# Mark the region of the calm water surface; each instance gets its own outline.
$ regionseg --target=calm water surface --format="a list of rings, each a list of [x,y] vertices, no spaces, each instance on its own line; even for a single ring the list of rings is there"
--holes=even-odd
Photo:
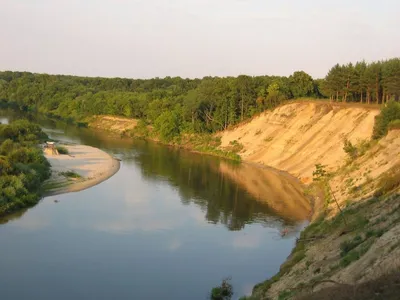
[[[84,191],[45,198],[35,207],[4,220],[0,226],[0,283],[1,299],[185,299],[206,299],[211,287],[220,283],[223,278],[231,276],[236,298],[251,292],[253,285],[273,275],[290,252],[309,212],[309,206],[298,185],[290,179],[275,172],[190,153],[142,141],[132,142],[46,120],[38,119],[48,134],[55,138],[98,147],[121,159],[121,170],[107,181]],[[17,117],[9,112],[0,112],[0,122]],[[291,233],[282,239],[279,233],[284,228],[288,228]]]

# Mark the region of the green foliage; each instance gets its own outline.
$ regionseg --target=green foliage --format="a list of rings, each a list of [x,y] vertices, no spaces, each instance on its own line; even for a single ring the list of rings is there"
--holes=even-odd
[[[77,179],[81,178],[81,176],[75,172],[73,171],[67,171],[65,172],[61,172],[60,175],[70,178]]]
[[[393,124],[391,126],[396,126],[398,123],[400,119],[400,103],[399,103],[392,101],[382,108],[380,114],[376,117],[375,121],[373,137],[374,139],[378,139],[386,135],[390,126],[391,123]]]
[[[233,295],[233,288],[230,282],[229,283],[230,279],[224,279],[221,284],[222,285],[212,288],[212,290],[210,296],[210,300],[230,300]]]
[[[229,148],[228,146],[229,151],[236,153],[240,152],[243,148],[244,147],[243,144],[240,143],[236,140],[232,140],[234,141],[230,141]]]
[[[38,125],[30,123],[25,120],[19,120],[7,125],[0,125],[0,216],[12,212],[18,209],[34,204],[39,200],[41,184],[50,176],[50,165],[44,157],[42,152],[36,145],[46,137]]]
[[[351,250],[355,248],[363,242],[362,236],[358,235],[352,240],[349,240],[342,243],[341,243],[340,247],[341,251],[341,256],[343,257]]]
[[[377,187],[377,191],[375,192],[375,196],[381,196],[390,192],[400,187],[400,165],[396,165],[393,167],[381,176],[378,182]]]
[[[278,297],[278,300],[286,300],[290,299],[295,295],[295,291],[291,290],[285,290],[281,292]]]
[[[59,154],[64,155],[70,154],[69,153],[69,152],[67,148],[63,146],[56,146],[56,148]]]
[[[241,162],[241,157],[236,153],[230,150],[231,149],[226,149],[222,150],[218,148],[221,143],[221,137],[216,137],[210,134],[194,134],[186,136],[182,140],[180,145],[184,147],[198,152],[215,156],[229,159],[237,162]]]
[[[345,267],[349,265],[353,262],[357,260],[361,257],[359,252],[355,250],[348,252],[342,259],[341,258],[340,265],[341,267]]]
[[[289,79],[291,86],[291,91],[295,99],[296,98],[305,97],[313,95],[312,94],[314,89],[313,80],[311,76],[306,73],[302,71],[298,71],[293,73],[293,75],[289,77]]]
[[[134,128],[133,131],[133,135],[137,137],[141,137],[145,138],[149,136],[150,133],[147,125],[145,121],[141,119],[140,119],[137,124]]]
[[[155,122],[154,126],[156,131],[158,132],[160,137],[162,141],[169,142],[173,140],[176,137],[180,135],[180,131],[181,121],[179,114],[175,111],[164,111],[155,121]]]
[[[321,84],[320,90],[325,96],[329,97],[333,100],[347,102],[384,103],[388,102],[391,99],[399,99],[400,95],[400,58],[395,58],[383,61],[373,62],[368,64],[364,61],[358,62],[354,65],[351,63],[344,65],[337,64],[330,69],[324,80]]]
[[[326,166],[321,164],[317,164],[315,165],[316,169],[317,170],[313,171],[313,180],[316,181],[320,181],[325,179],[328,174],[326,170]]]
[[[396,120],[390,122],[388,126],[388,130],[400,129],[400,119],[396,119]]]
[[[179,133],[209,133],[225,129],[266,109],[274,108],[285,100],[293,98],[292,89],[297,94],[320,94],[310,89],[310,80],[313,87],[312,78],[302,72],[295,72],[291,78],[274,76],[244,76],[220,78],[216,77],[206,77],[202,79],[184,79],[177,77],[156,78],[145,80],[114,78],[94,78],[40,74],[34,74],[26,72],[0,72],[0,82],[3,82],[1,91],[3,102],[8,105],[13,104],[23,110],[34,110],[44,113],[53,118],[61,118],[70,122],[76,122],[78,126],[86,127],[87,123],[81,121],[86,117],[96,115],[117,115],[132,118],[143,119],[147,125],[155,126],[157,119],[161,129],[174,123],[173,117],[162,114],[174,112],[179,120],[178,131],[175,127],[167,129],[162,138],[167,140]],[[176,111],[177,106],[181,107]]]
[[[349,140],[345,139],[344,141],[344,145],[343,150],[344,150],[346,154],[348,154],[351,159],[353,159],[357,158],[358,154],[358,150]]]

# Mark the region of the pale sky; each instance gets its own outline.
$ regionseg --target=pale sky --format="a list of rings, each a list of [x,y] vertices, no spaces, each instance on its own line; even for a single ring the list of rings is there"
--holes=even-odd
[[[187,77],[253,75],[288,75],[297,70],[303,70],[315,77],[323,77],[335,63],[345,63],[365,59],[369,61],[400,56],[400,0],[394,0],[232,0],[0,0],[0,70],[12,70],[90,76],[144,78],[172,76]]]

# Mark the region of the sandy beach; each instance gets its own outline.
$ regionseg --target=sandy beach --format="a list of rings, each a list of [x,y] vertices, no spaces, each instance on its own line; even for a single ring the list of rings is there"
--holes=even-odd
[[[64,155],[51,155],[45,154],[45,156],[51,165],[52,175],[50,179],[45,184],[46,196],[80,191],[96,185],[106,180],[115,174],[120,169],[120,162],[107,153],[99,149],[84,145],[61,145],[66,148],[67,148],[69,153]]]

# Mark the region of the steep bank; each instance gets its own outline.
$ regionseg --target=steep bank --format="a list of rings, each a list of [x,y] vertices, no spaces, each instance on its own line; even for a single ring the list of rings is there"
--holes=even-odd
[[[316,203],[322,216],[316,220],[304,231],[292,254],[282,266],[280,272],[271,279],[256,286],[253,292],[253,299],[289,299],[303,293],[314,292],[330,285],[334,282],[339,285],[354,285],[377,279],[385,273],[400,267],[398,258],[400,245],[399,224],[400,220],[399,197],[396,193],[400,184],[400,130],[393,130],[379,141],[371,141],[375,116],[379,115],[379,109],[372,107],[315,102],[289,104],[267,112],[230,130],[216,134],[221,138],[221,150],[228,150],[234,147],[240,149],[238,153],[244,161],[271,166],[286,171],[298,177],[305,183],[311,183],[316,164],[326,165],[326,169],[331,174],[326,182],[321,183],[330,193],[316,197]],[[271,180],[256,174],[238,174],[234,171],[221,168],[223,172],[251,190],[252,179]],[[345,140],[350,141],[357,150],[352,159],[343,149]],[[292,203],[292,210],[299,204],[300,215],[307,210],[302,201]],[[345,218],[338,214],[338,203],[344,211]]]
[[[93,147],[82,145],[65,145],[68,151],[68,155],[45,155],[48,161],[50,162],[52,174],[50,179],[45,183],[46,195],[54,195],[80,191],[96,185],[106,180],[115,174],[119,169],[120,165],[119,161],[115,159],[105,152],[99,149]]]
[[[379,110],[375,109],[359,107],[349,107],[327,103],[309,102],[307,103],[294,103],[282,106],[272,111],[267,111],[247,123],[239,125],[232,130],[225,131],[220,134],[223,148],[229,147],[235,141],[243,145],[243,149],[240,153],[243,160],[271,166],[278,169],[287,171],[306,182],[310,182],[316,163],[322,163],[332,170],[341,165],[345,159],[346,154],[343,150],[343,142],[345,138],[353,142],[370,139],[373,129],[375,116],[379,114]]]
[[[400,266],[399,256],[400,244],[400,197],[396,195],[400,182],[400,130],[392,130],[385,137],[378,141],[371,141],[375,117],[380,112],[375,108],[355,107],[325,103],[293,103],[262,114],[249,122],[239,125],[231,130],[220,133],[223,148],[240,143],[243,150],[239,153],[243,160],[275,167],[286,171],[300,178],[304,183],[311,183],[316,164],[325,165],[330,174],[329,179],[322,184],[329,193],[316,198],[317,214],[323,215],[304,231],[292,254],[282,266],[279,273],[269,280],[256,286],[251,299],[288,299],[315,292],[323,288],[344,284],[350,286],[362,284],[370,280],[375,280],[389,272],[397,270]],[[354,145],[355,153],[352,158],[344,150],[344,140],[350,141]],[[338,205],[344,210],[345,219],[339,214]]]

